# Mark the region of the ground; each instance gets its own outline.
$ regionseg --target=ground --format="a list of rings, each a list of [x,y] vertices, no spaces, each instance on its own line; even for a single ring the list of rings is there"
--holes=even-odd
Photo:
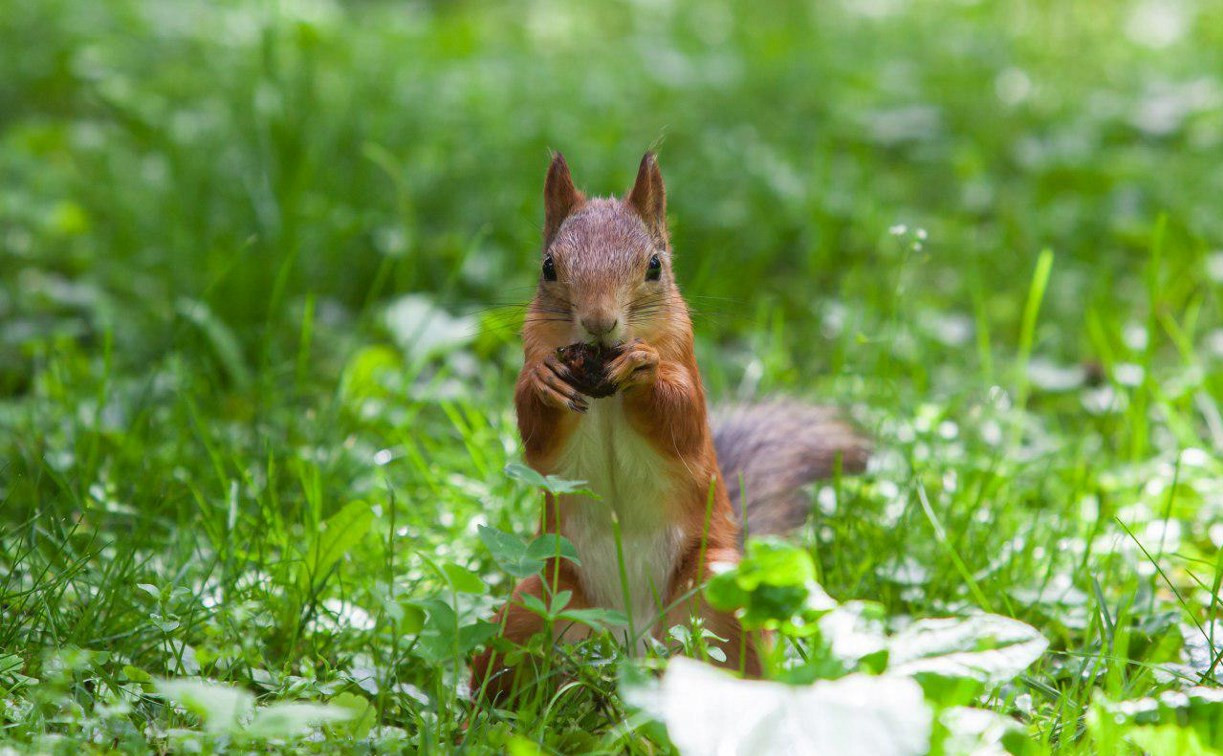
[[[551,148],[565,151],[578,184],[596,195],[625,191],[645,148],[657,147],[667,185],[678,279],[693,308],[702,370],[713,403],[783,394],[838,405],[876,440],[869,473],[814,487],[814,515],[789,545],[763,544],[752,568],[798,603],[759,604],[728,577],[718,595],[782,630],[774,696],[821,695],[825,685],[893,684],[918,733],[898,750],[1170,751],[1223,745],[1218,598],[1223,572],[1223,213],[1223,12],[1204,2],[820,2],[775,4],[685,0],[584,5],[413,2],[49,0],[7,5],[0,24],[0,751],[231,748],[657,752],[691,740],[694,713],[666,704],[701,674],[679,664],[656,684],[666,651],[632,660],[610,636],[575,649],[535,649],[553,672],[528,700],[495,712],[472,706],[465,691],[467,659],[490,635],[483,620],[554,542],[528,547],[544,482],[523,471],[511,406],[521,312],[537,277],[543,177]],[[913,661],[915,629],[942,634],[943,651],[978,660],[952,669],[944,655]],[[837,645],[845,637],[868,642],[865,655]]]

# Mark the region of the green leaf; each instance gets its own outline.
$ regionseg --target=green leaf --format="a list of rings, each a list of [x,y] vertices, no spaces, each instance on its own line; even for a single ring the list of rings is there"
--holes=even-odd
[[[514,577],[521,579],[538,573],[543,568],[543,562],[527,555],[527,546],[522,540],[511,534],[492,528],[481,525],[478,530],[479,536],[499,566]]]
[[[535,743],[520,735],[513,735],[507,745],[507,753],[511,756],[542,756],[545,752]]]
[[[459,632],[460,648],[460,654],[465,655],[477,647],[486,643],[498,634],[500,627],[496,624],[483,621],[479,621],[462,627]]]
[[[358,740],[364,740],[377,723],[377,713],[375,708],[366,698],[351,692],[344,692],[332,698],[329,703],[346,710],[352,715],[346,723],[339,724],[336,729],[349,735]]]
[[[436,597],[417,601],[416,604],[426,611],[426,619],[418,637],[416,652],[422,659],[434,663],[439,663],[463,656],[496,635],[499,628],[497,624],[481,621],[459,626],[459,620],[452,607],[444,601]]]
[[[544,617],[548,616],[548,611],[547,607],[539,597],[527,592],[524,592],[518,597],[523,606],[534,613]]]
[[[545,560],[559,556],[572,562],[577,565],[581,565],[576,547],[567,538],[551,533],[546,533],[535,538],[527,548],[526,554],[534,559]]]
[[[580,609],[567,609],[557,615],[557,619],[572,621],[599,630],[611,627],[626,627],[628,623],[626,614],[616,610],[597,608],[582,608]]]
[[[240,729],[239,720],[253,708],[254,696],[240,688],[209,681],[185,679],[161,680],[154,685],[157,693],[200,717],[208,730],[216,732],[235,732]]]
[[[739,581],[743,588],[750,591],[762,585],[783,586],[804,586],[815,580],[815,570],[814,563],[808,551],[783,541],[768,539],[759,539],[749,543],[745,557],[739,568]]]
[[[430,598],[417,601],[417,605],[425,611],[426,617],[419,634],[416,653],[427,662],[438,663],[455,657],[459,652],[459,644],[455,642],[458,629],[458,621],[452,606],[437,598]]]
[[[587,486],[586,481],[576,481],[564,479],[556,476],[545,476],[530,467],[517,463],[509,463],[504,469],[505,474],[512,479],[525,483],[531,487],[540,488],[555,495],[568,494],[580,494],[595,498],[598,498]]]
[[[547,490],[557,495],[564,494],[578,494],[593,498],[599,498],[592,490],[587,487],[587,482],[578,480],[569,480],[550,475],[545,477]]]
[[[781,628],[793,635],[808,635],[816,632],[815,620],[823,613],[835,608],[836,604],[815,581],[814,562],[807,551],[777,539],[750,540],[744,558],[733,568],[716,576],[706,585],[705,596],[712,606],[725,611],[742,610],[742,622],[749,628]]]
[[[410,604],[402,604],[400,607],[402,611],[402,616],[398,619],[399,624],[398,626],[399,632],[407,634],[414,634],[419,632],[424,626],[426,615],[425,611],[421,607]]]
[[[734,571],[729,571],[715,576],[709,580],[705,588],[705,595],[711,606],[724,611],[734,611],[747,605],[750,599],[750,593],[742,588]]]
[[[123,665],[122,671],[127,679],[133,682],[142,683],[154,683],[154,677],[146,671],[130,665]]]
[[[555,615],[566,607],[572,597],[572,591],[568,590],[563,590],[552,596],[549,605],[549,613]]]
[[[303,591],[309,592],[317,589],[332,569],[346,553],[361,541],[369,530],[374,520],[374,512],[368,503],[358,500],[349,503],[322,524],[320,531],[315,535],[305,556],[299,582]]]
[[[505,474],[512,479],[525,483],[530,486],[534,487],[548,489],[548,483],[546,478],[535,470],[525,465],[518,463],[509,463],[504,469]]]
[[[544,534],[536,538],[528,545],[515,536],[496,529],[480,526],[479,531],[480,537],[500,567],[515,577],[521,579],[540,573],[547,561],[558,554],[563,558],[571,560],[576,564],[580,564],[576,548],[569,540],[554,534]]]
[[[14,654],[5,654],[0,656],[0,675],[5,675],[18,672],[22,668],[24,663],[22,658]]]
[[[482,579],[475,573],[461,566],[451,562],[444,562],[441,567],[452,589],[459,592],[479,595],[486,591],[486,586]]]

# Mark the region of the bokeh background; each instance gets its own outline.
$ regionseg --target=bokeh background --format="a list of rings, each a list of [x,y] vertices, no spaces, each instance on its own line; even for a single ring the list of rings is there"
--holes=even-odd
[[[921,481],[983,589],[1067,649],[1097,648],[1094,601],[1141,592],[1145,616],[1171,616],[1133,658],[1151,664],[1180,654],[1183,623],[1209,603],[1210,567],[1198,582],[1182,573],[1223,545],[1217,454],[1223,443],[1223,316],[1223,6],[1204,0],[747,2],[724,0],[592,3],[189,0],[6,0],[0,6],[0,568],[0,641],[94,725],[158,714],[98,714],[79,677],[121,686],[124,663],[154,674],[202,674],[273,692],[350,679],[355,667],[411,687],[368,689],[382,723],[418,737],[446,738],[460,704],[431,687],[460,677],[441,645],[399,641],[391,606],[417,606],[440,589],[422,554],[473,570],[490,588],[456,608],[463,618],[486,614],[506,584],[474,534],[480,522],[528,534],[536,499],[501,470],[519,457],[509,398],[519,356],[516,325],[537,277],[542,181],[551,150],[562,150],[588,193],[623,193],[647,147],[658,149],[667,185],[678,278],[694,309],[703,370],[715,402],[782,392],[840,404],[881,442],[875,470],[807,533],[833,596],[880,600],[891,615],[936,613],[973,603],[912,495]],[[355,499],[371,503],[375,523],[326,586],[300,594],[293,556],[324,519]],[[1052,663],[1039,674],[1055,697],[1026,714],[1045,745],[1072,742],[1095,685]],[[1184,591],[1173,597],[1115,520],[1192,561],[1156,561]],[[38,708],[10,715],[11,732],[32,742],[52,721]],[[85,650],[78,669],[45,655],[64,646]],[[1091,545],[1105,534],[1121,538],[1102,567]],[[155,618],[136,584],[159,585]],[[1043,606],[1052,583],[1074,602]]]
[[[702,329],[711,337],[731,336],[760,307],[810,321],[833,301],[853,309],[863,290],[904,273],[915,278],[902,299],[909,311],[979,311],[1005,337],[1012,331],[1037,251],[1050,246],[1059,258],[1047,311],[1052,323],[1076,323],[1096,303],[1141,300],[1139,278],[1156,218],[1167,213],[1169,233],[1207,247],[1219,238],[1221,39],[1217,6],[1186,2],[930,3],[873,0],[863,3],[612,3],[593,8],[565,3],[12,3],[2,16],[5,316],[5,386],[16,393],[33,378],[28,350],[51,331],[98,335],[101,316],[113,323],[116,359],[149,363],[164,354],[162,332],[183,297],[203,304],[235,335],[244,361],[294,348],[303,298],[355,322],[375,304],[412,290],[450,306],[522,299],[535,274],[542,174],[551,148],[568,153],[580,184],[598,194],[624,191],[643,149],[658,145],[668,181],[682,283],[692,294],[734,298],[734,317]],[[929,230],[925,253],[906,265],[881,241],[897,222]],[[1075,328],[1048,336],[1070,358],[1089,350]],[[799,338],[804,360],[828,351]]]

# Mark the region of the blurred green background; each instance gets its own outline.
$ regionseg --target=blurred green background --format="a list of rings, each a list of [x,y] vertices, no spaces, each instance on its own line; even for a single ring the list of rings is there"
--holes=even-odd
[[[818,521],[836,548],[818,548],[822,581],[837,599],[874,598],[893,615],[936,613],[965,605],[964,588],[911,496],[922,481],[971,570],[993,565],[982,588],[1066,648],[1099,652],[1100,632],[1011,591],[1034,577],[1076,587],[1089,605],[1107,595],[1143,596],[1142,616],[1197,615],[1211,594],[1185,562],[1162,564],[1184,595],[1173,597],[1131,549],[1104,568],[1088,558],[1094,538],[1144,526],[1175,521],[1180,552],[1211,564],[1223,539],[1218,453],[1223,446],[1223,315],[1223,4],[1191,0],[751,2],[732,0],[584,3],[73,0],[0,0],[0,574],[0,641],[90,718],[96,703],[44,656],[57,648],[105,649],[116,657],[72,667],[99,685],[122,685],[122,663],[160,674],[198,673],[284,694],[306,667],[319,686],[357,664],[421,687],[432,701],[389,687],[374,696],[380,722],[443,739],[458,731],[453,668],[399,638],[389,607],[439,590],[419,554],[450,560],[483,576],[493,592],[459,608],[464,616],[485,616],[506,584],[473,533],[479,522],[527,534],[536,501],[501,471],[519,456],[509,397],[520,358],[516,322],[537,278],[542,182],[551,149],[565,152],[579,186],[596,195],[624,192],[645,149],[658,148],[667,185],[678,278],[696,313],[699,355],[714,401],[785,392],[845,405],[881,444],[875,470],[843,506]],[[325,518],[356,498],[375,505],[376,525],[327,586],[302,598],[288,563]],[[1042,670],[1049,711],[1024,714],[1045,745],[1070,743],[1096,684],[1054,664]],[[374,629],[319,625],[325,596],[366,607]],[[1179,626],[1169,620],[1133,658],[1150,665],[1180,653]],[[53,721],[38,707],[10,715],[10,735],[31,741]],[[924,568],[918,597],[896,576],[900,557]],[[155,621],[135,584],[165,586]],[[1117,672],[1108,689],[1116,698],[1144,687]],[[1179,480],[1192,490],[1165,510],[1164,491]]]
[[[644,148],[659,145],[669,189],[681,280],[688,291],[809,319],[822,303],[853,296],[901,267],[879,243],[894,222],[927,228],[931,236],[903,306],[983,311],[988,322],[1009,334],[1037,251],[1048,245],[1058,253],[1058,275],[1047,306],[1054,323],[1077,323],[1093,305],[1133,304],[1154,220],[1166,212],[1171,233],[1206,249],[1220,238],[1220,83],[1223,25],[1213,3],[911,3],[874,0],[866,3],[779,3],[766,10],[738,3],[331,3],[325,2],[9,3],[0,21],[4,254],[5,386],[11,394],[29,389],[31,348],[52,331],[93,339],[112,322],[118,361],[145,365],[165,354],[165,333],[181,297],[201,302],[236,334],[246,363],[294,350],[304,296],[352,317],[399,292],[420,291],[451,306],[526,298],[538,245],[541,176],[551,148],[567,152],[579,183],[597,194],[624,191]],[[1051,339],[1070,357],[1088,349],[1068,327]],[[1180,285],[1200,281],[1200,261],[1187,254]],[[705,324],[709,336],[731,336],[743,322]]]

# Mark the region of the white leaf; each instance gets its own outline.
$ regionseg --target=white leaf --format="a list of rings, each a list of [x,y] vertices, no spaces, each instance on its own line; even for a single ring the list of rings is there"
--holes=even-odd
[[[440,352],[448,352],[465,345],[474,338],[477,326],[476,319],[469,317],[455,317],[433,304],[427,296],[412,293],[398,298],[388,307],[385,317],[386,324],[399,347],[411,358],[425,358]]]
[[[252,736],[268,738],[284,738],[300,736],[308,733],[312,726],[350,720],[354,716],[354,712],[339,706],[305,702],[281,702],[259,709],[247,730]]]
[[[239,719],[251,710],[255,698],[249,693],[238,688],[218,683],[200,680],[179,679],[175,680],[161,680],[156,683],[156,689],[159,694],[201,717],[209,730],[232,732],[237,730]]]
[[[1185,643],[1181,652],[1183,661],[1198,675],[1203,675],[1214,666],[1216,657],[1223,652],[1223,619],[1214,619],[1203,624],[1202,629],[1187,623],[1180,623],[1180,630]]]
[[[1048,645],[1048,641],[1035,629],[1020,621],[996,615],[982,614],[963,618],[920,619],[892,638],[888,673],[898,675],[929,673],[951,677],[976,679],[988,685],[1000,684],[1011,680],[1040,657]]]
[[[918,684],[912,679],[858,675],[797,687],[771,682],[739,680],[712,667],[680,656],[670,662],[656,695],[638,696],[667,726],[672,742],[685,754],[826,754],[865,753],[881,755],[925,753],[928,749],[933,717]]]
[[[851,665],[865,657],[886,649],[888,642],[885,634],[882,620],[870,615],[867,603],[859,601],[850,601],[838,607],[819,619],[820,632],[830,645],[832,653],[844,663]]]
[[[1002,741],[1009,731],[1018,730],[1018,724],[1013,720],[992,711],[966,707],[952,707],[941,712],[939,719],[948,732],[943,744],[943,751],[950,756],[962,754],[976,756],[1005,756],[1008,752]]]

